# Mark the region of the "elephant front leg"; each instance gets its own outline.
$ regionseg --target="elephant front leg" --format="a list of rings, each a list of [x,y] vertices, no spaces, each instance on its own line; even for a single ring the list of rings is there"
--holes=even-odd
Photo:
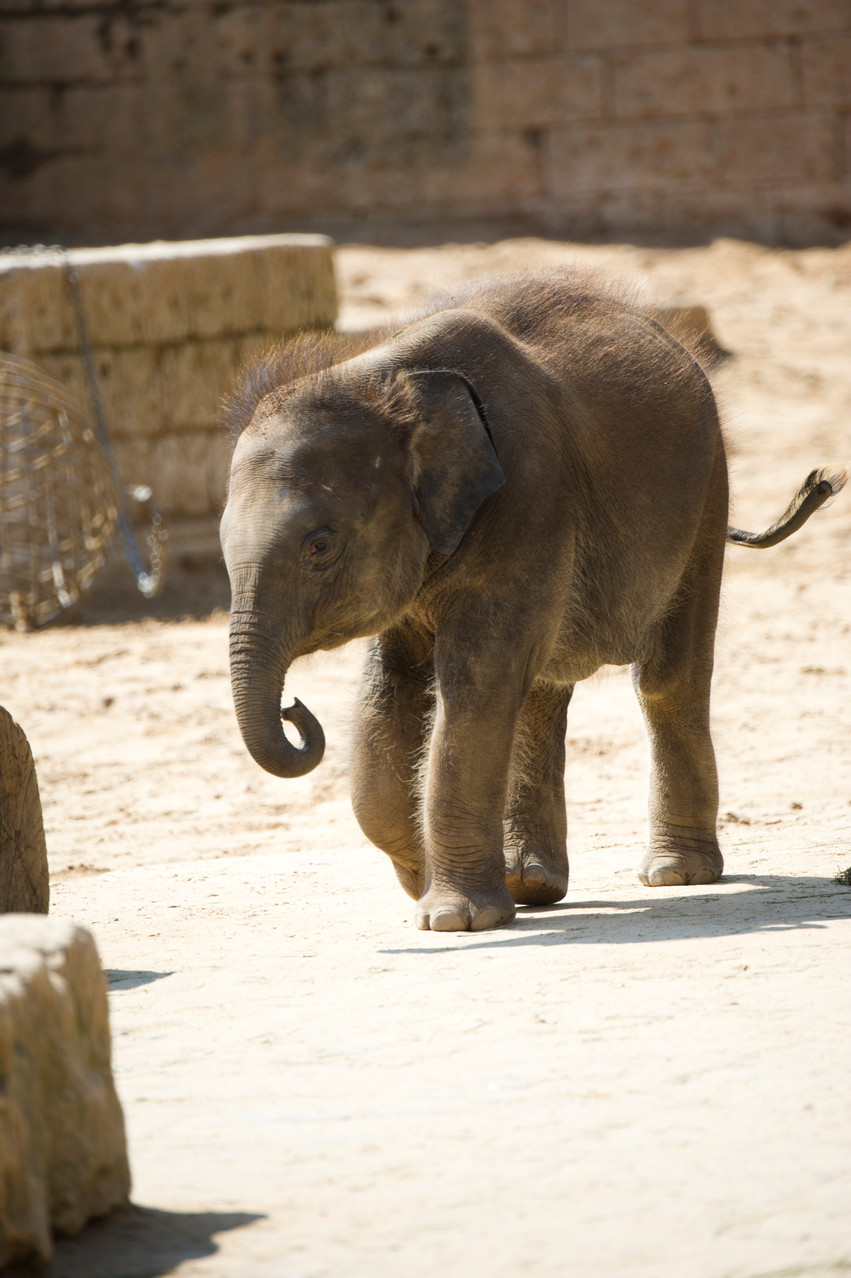
[[[515,916],[515,905],[505,883],[502,821],[518,700],[504,686],[487,686],[478,663],[453,664],[451,670],[438,671],[437,709],[430,748],[424,810],[425,860],[425,888],[417,904],[416,926],[437,931],[481,930],[503,926]]]
[[[573,687],[540,686],[530,691],[518,720],[505,815],[505,850],[506,884],[513,899],[517,904],[534,905],[551,904],[562,899],[567,891],[569,870],[566,843],[567,829],[564,788],[566,719]]]
[[[423,834],[419,817],[421,761],[429,724],[433,715],[432,658],[429,644],[416,634],[402,629],[379,636],[372,644],[363,677],[357,710],[352,767],[352,801],[355,815],[366,837],[390,857],[400,884],[415,901],[421,896],[425,883]]]

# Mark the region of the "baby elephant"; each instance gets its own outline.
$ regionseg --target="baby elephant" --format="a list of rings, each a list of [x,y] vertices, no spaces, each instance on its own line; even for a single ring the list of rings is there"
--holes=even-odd
[[[649,847],[639,875],[646,886],[712,883],[724,867],[716,836],[717,776],[709,728],[710,679],[725,542],[768,547],[791,533],[845,481],[842,473],[813,472],[779,523],[759,536],[727,527],[728,485],[724,448],[713,393],[697,360],[654,319],[581,279],[560,274],[487,283],[340,363],[329,340],[296,343],[251,370],[228,404],[236,441],[221,537],[232,590],[230,653],[233,695],[244,744],[261,767],[284,778],[302,775],[318,765],[325,747],[321,725],[300,702],[281,710],[284,676],[295,657],[374,635],[360,692],[353,765],[353,805],[364,834],[390,856],[403,887],[416,901],[416,925],[442,931],[495,928],[511,921],[516,903],[547,904],[563,898],[568,881],[564,787],[566,717],[574,685],[606,664],[630,664],[651,747]],[[297,729],[297,744],[285,737],[282,718]]]

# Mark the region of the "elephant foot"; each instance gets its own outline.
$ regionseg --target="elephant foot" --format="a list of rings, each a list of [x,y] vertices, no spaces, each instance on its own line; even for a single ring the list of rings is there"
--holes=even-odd
[[[653,839],[645,859],[639,871],[639,879],[646,887],[668,886],[701,885],[714,883],[722,876],[724,861],[714,834],[701,835],[682,832]]]
[[[555,903],[566,895],[568,884],[568,872],[567,861],[556,866],[545,863],[549,859],[537,852],[520,853],[506,852],[506,886],[515,903],[526,905],[546,905]]]
[[[421,930],[446,931],[480,931],[501,927],[512,921],[516,913],[514,903],[506,889],[478,894],[475,898],[464,896],[447,888],[433,887],[420,898],[415,915],[416,926]]]

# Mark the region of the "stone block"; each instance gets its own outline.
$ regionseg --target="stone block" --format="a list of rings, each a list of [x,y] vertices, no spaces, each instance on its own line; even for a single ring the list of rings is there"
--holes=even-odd
[[[164,432],[169,427],[161,368],[164,356],[160,348],[139,346],[120,349],[99,348],[93,351],[93,362],[103,409],[110,436],[115,439],[130,437],[150,437]],[[94,419],[91,390],[84,361],[78,353],[44,354],[38,357],[38,365],[72,392],[87,418]]]
[[[62,207],[58,200],[59,190],[56,178],[57,156],[48,148],[41,148],[16,135],[10,141],[8,154],[9,158],[4,175],[0,216],[5,236],[11,236],[17,242],[42,240],[55,234],[52,229],[56,224],[56,210]]]
[[[79,289],[91,343],[95,346],[113,347],[173,343],[192,338],[234,335],[259,329],[280,333],[333,324],[336,317],[336,296],[330,240],[321,236],[266,236],[72,250],[70,257],[79,274]],[[0,348],[25,355],[77,348],[77,333],[61,256],[48,252],[0,258]]]
[[[114,457],[123,488],[140,485],[154,488],[153,481],[154,468],[153,463],[154,440],[140,438],[136,439],[114,439]],[[168,514],[172,513],[165,510],[160,494],[154,489],[154,501]]]
[[[7,16],[0,27],[0,79],[7,83],[45,83],[60,85],[70,82],[103,80],[134,73],[134,63],[121,32],[114,31],[115,39],[106,40],[102,19],[91,13],[52,14],[43,11]]]
[[[206,511],[212,511],[216,516],[220,516],[226,500],[232,449],[229,438],[223,429],[207,434],[208,463],[207,461],[209,490]]]
[[[501,214],[523,212],[527,203],[541,195],[541,176],[536,140],[514,134],[487,133],[479,137],[472,154],[450,165],[432,168],[425,160],[413,176],[412,191],[414,208],[418,211],[429,203],[451,214],[491,217],[495,212]]]
[[[197,517],[220,511],[220,500],[226,483],[229,460],[226,439],[221,431],[198,430],[193,432],[167,436],[154,442],[151,455],[151,485],[157,504],[169,517]]]
[[[753,213],[746,180],[783,185],[782,165],[791,165],[789,188],[841,181],[843,120],[851,85],[847,0],[657,0],[646,6],[627,0],[412,0],[402,4],[381,0],[245,0],[209,5],[116,4],[103,0],[40,0],[37,6],[14,5],[0,33],[4,69],[22,67],[0,92],[0,147],[5,177],[3,223],[17,237],[142,235],[217,234],[222,228],[306,223],[316,216],[408,218],[534,214],[557,220],[566,200],[575,213],[592,187],[601,208],[627,210],[619,192],[630,190],[649,208],[655,190],[704,185],[709,208],[721,182],[740,199],[743,225]],[[224,290],[229,287],[234,318],[243,304],[245,279],[200,287],[190,273],[175,286],[170,267],[145,262],[143,271],[164,303],[157,314],[165,335],[128,323],[145,282],[128,277],[97,285],[112,346],[191,338],[181,300],[197,294],[198,336],[223,339]],[[40,321],[72,344],[67,317],[51,303]],[[0,332],[14,289],[0,261]],[[19,332],[14,350],[39,355]],[[641,138],[613,127],[640,123]],[[277,316],[274,331],[293,331]]]
[[[157,142],[158,120],[155,95],[149,86],[135,83],[85,82],[71,86],[53,100],[54,133],[52,145],[65,152],[68,157],[92,158],[92,151],[120,162],[121,158],[137,158]],[[93,134],[95,120],[97,131],[95,149]]]
[[[851,33],[837,34],[827,37],[803,40],[801,46],[804,103],[808,106],[830,105],[842,107],[851,106]]]
[[[696,46],[613,55],[610,62],[613,85],[613,110],[618,117],[645,118],[682,115],[714,115],[795,106],[797,94],[792,56],[788,46],[773,44],[718,47]]]
[[[4,85],[0,90],[0,148],[4,152],[7,181],[22,177],[39,165],[48,149],[56,145],[56,114],[49,97],[42,87],[9,87]]]
[[[637,231],[655,236],[663,243],[682,238],[690,241],[695,234],[708,236],[727,235],[776,243],[779,228],[775,190],[771,184],[752,181],[726,184],[719,182],[713,186],[686,183],[613,193],[604,203],[605,229],[607,234],[620,225],[629,225]]]
[[[123,260],[100,258],[101,250],[82,251],[80,266],[85,285],[82,290],[95,344],[165,343],[243,333],[257,328],[285,332],[334,322],[336,305],[330,242],[319,236],[271,236],[133,247]],[[135,288],[133,310],[123,299]]]
[[[325,0],[321,5],[290,3],[270,9],[267,33],[271,66],[275,75],[294,74],[312,75],[336,68],[390,67],[463,62],[467,53],[467,27],[465,7],[450,0],[425,0],[393,6],[378,4],[373,0]]]
[[[814,244],[845,245],[851,237],[851,184],[847,179],[843,182],[819,184],[802,184],[795,187],[780,186],[778,201],[781,242],[798,247],[806,247]],[[848,143],[851,148],[851,120],[847,125],[849,134]],[[850,159],[848,177],[851,178],[851,161]],[[851,149],[846,154],[851,156]]]
[[[718,119],[713,124],[712,148],[718,175],[725,181],[776,181],[789,185],[799,182],[821,182],[840,178],[840,151],[833,116],[826,111],[798,112],[784,114]]]
[[[205,82],[220,86],[226,77],[265,73],[270,62],[270,41],[275,29],[275,19],[282,7],[259,3],[204,5],[196,4],[168,8],[152,5],[135,27],[136,63],[147,84],[151,86]],[[127,13],[132,22],[133,8]]]
[[[516,56],[549,54],[560,47],[561,6],[557,0],[527,0],[522,5],[513,0],[469,0],[468,6],[473,55],[476,60],[502,58]]]
[[[271,335],[263,333],[255,333],[246,336],[238,340],[237,345],[238,354],[237,369],[237,375],[248,364],[254,361],[265,352],[277,344]]]
[[[67,12],[86,11],[87,13],[109,11],[114,11],[114,0],[40,0],[39,6],[45,13],[58,11]]]
[[[195,429],[202,425],[209,429],[217,422],[221,400],[236,380],[241,362],[239,342],[235,339],[189,342],[162,350],[160,377],[163,428],[170,434]]]
[[[58,255],[51,253],[34,253],[23,255],[0,256],[0,349],[26,357],[36,357],[40,352],[74,349],[77,344],[77,335],[67,285]]]
[[[667,184],[662,182],[654,186],[610,188],[606,189],[570,187],[559,197],[557,214],[549,222],[553,234],[575,239],[592,236],[636,233],[652,236],[655,242],[671,244],[681,240],[692,241],[695,235],[727,235],[776,242],[779,232],[776,193],[770,184],[756,183],[707,186],[704,182],[683,182]]]
[[[846,0],[771,0],[737,0],[734,4],[727,0],[695,0],[696,35],[699,39],[714,40],[782,37],[848,30],[849,20]]]
[[[220,401],[235,381],[243,361],[287,334],[308,327],[331,327],[337,310],[330,242],[323,237],[273,236],[243,240],[169,245],[159,244],[74,252],[100,396],[122,485],[148,484],[157,502],[168,516],[201,516],[220,509],[227,472],[227,444],[217,431]],[[70,388],[87,419],[95,417],[87,372],[81,355],[61,257],[47,253],[0,259],[0,345],[34,358],[46,373]]]
[[[304,163],[314,159],[317,154],[330,162],[386,156],[390,147],[404,150],[411,138],[431,139],[438,148],[443,137],[465,133],[468,114],[469,78],[465,70],[454,66],[415,66],[335,67],[318,84],[303,77],[289,89],[302,100],[298,106],[293,99],[288,106],[293,127],[301,129],[295,153]]]
[[[76,1234],[90,1218],[102,1215],[127,1201],[130,1185],[123,1116],[113,1083],[106,985],[93,938],[87,930],[67,920],[22,914],[0,918],[0,1077],[4,1082],[0,1101],[0,1267],[13,1261],[46,1261],[52,1252],[52,1233]]]
[[[467,6],[458,4],[456,0],[417,0],[417,4],[406,4],[383,10],[386,29],[385,37],[389,61],[397,65],[405,65],[418,62],[463,64],[469,59],[471,50]],[[387,16],[391,11],[393,15],[391,22]]]
[[[176,79],[139,82],[86,81],[68,86],[62,93],[52,95],[44,88],[38,90],[47,110],[34,143],[50,149],[52,155],[92,163],[107,160],[113,172],[101,174],[102,182],[118,173],[125,186],[134,166],[162,163],[170,180],[172,202],[177,185],[192,192],[186,168],[174,170],[175,157],[191,162],[207,151],[246,152],[246,140],[257,137],[268,125],[267,105],[268,87],[262,79],[243,75],[214,78],[208,73],[188,82]],[[116,190],[109,195],[117,209],[123,208],[124,191]],[[13,92],[22,96],[26,90],[19,87]]]
[[[339,207],[376,215],[421,217],[424,213],[490,217],[497,213],[514,212],[520,202],[539,194],[539,171],[535,146],[519,135],[496,133],[480,137],[469,155],[463,152],[440,165],[432,164],[429,145],[407,147],[408,165],[403,182],[397,167],[377,158],[369,166],[355,162],[340,167],[333,175],[333,192]],[[270,171],[270,185],[265,189],[270,205],[283,213],[292,197],[293,185],[286,180],[287,170]],[[328,176],[317,178],[317,182],[328,182]],[[302,200],[309,193],[301,191]],[[309,194],[318,188],[310,187]]]
[[[644,45],[687,44],[691,38],[691,0],[653,0],[653,4],[636,4],[634,0],[607,0],[606,4],[597,0],[572,0],[567,7],[565,46],[568,51],[632,47]]]
[[[479,65],[476,71],[474,101],[475,118],[482,131],[538,129],[552,127],[575,120],[600,118],[604,113],[603,79],[604,63],[598,55],[576,56],[553,55],[548,57],[492,61]]]
[[[545,172],[554,193],[560,196],[576,188],[603,192],[614,189],[629,189],[689,182],[704,182],[713,178],[715,170],[711,147],[711,127],[706,121],[684,121],[590,123],[553,131],[545,140],[544,157]]]
[[[175,234],[190,228],[213,234],[223,226],[229,226],[257,220],[257,191],[260,167],[259,156],[255,147],[243,145],[226,150],[219,148],[197,153],[185,167],[187,181],[194,195],[179,211],[173,208],[170,216],[174,218]]]
[[[47,913],[49,906],[49,874],[39,789],[31,749],[23,731],[5,708],[0,707],[0,915],[8,912]]]
[[[179,78],[146,88],[145,100],[149,115],[143,124],[150,139],[148,159],[180,157],[182,164],[187,165],[205,151],[228,151],[245,150],[265,126],[264,114],[265,86],[253,78],[215,78],[205,76],[186,82]],[[185,169],[174,174],[178,189],[182,188],[191,196],[191,177]],[[122,158],[120,151],[114,150],[116,161]]]
[[[371,0],[325,0],[321,5],[292,3],[280,7],[270,21],[269,35],[272,64],[280,72],[287,70],[308,73],[349,66],[379,65],[387,60],[388,50],[386,45],[388,26],[385,9]]]
[[[85,237],[89,241],[108,242],[116,236],[116,227],[127,237],[147,233],[151,230],[177,238],[191,226],[192,234],[197,234],[201,214],[208,210],[204,195],[193,188],[190,168],[179,155],[161,155],[146,147],[129,148],[121,155],[103,148],[86,151],[79,149],[58,154],[44,169],[52,178],[53,210],[41,203],[43,221],[39,225],[56,226],[56,208],[62,209],[62,239]]]

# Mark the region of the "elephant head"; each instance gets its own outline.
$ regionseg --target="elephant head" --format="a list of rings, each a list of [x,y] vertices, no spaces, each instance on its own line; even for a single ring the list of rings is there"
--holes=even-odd
[[[238,722],[246,747],[259,765],[275,775],[291,777],[308,773],[323,758],[324,736],[319,722],[300,702],[282,711],[281,696],[289,665],[297,657],[382,631],[401,618],[417,596],[431,551],[453,555],[481,503],[504,482],[480,399],[464,377],[448,370],[391,371],[380,377],[354,360],[267,394],[256,404],[234,450],[221,539],[232,592],[230,632],[231,682]],[[295,725],[302,742],[293,745],[283,730],[282,719]]]

